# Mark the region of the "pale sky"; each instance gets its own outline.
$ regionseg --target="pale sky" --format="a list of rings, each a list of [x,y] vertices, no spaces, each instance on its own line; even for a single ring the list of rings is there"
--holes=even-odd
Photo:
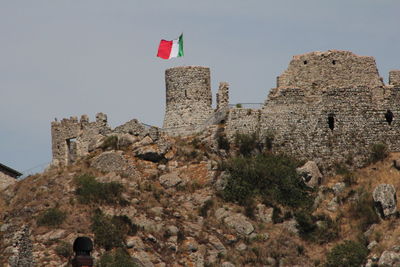
[[[97,112],[105,112],[108,116],[109,124],[114,127],[134,118],[151,125],[162,126],[165,106],[164,72],[166,68],[183,65],[200,65],[210,67],[214,100],[219,81],[230,82],[230,103],[264,102],[270,88],[275,87],[276,78],[287,66],[293,55],[314,51],[325,51],[330,49],[349,50],[357,54],[375,57],[380,74],[387,83],[389,69],[400,69],[400,0],[394,0],[246,0],[203,0],[199,1],[181,0],[112,0],[0,0],[0,162],[22,172],[35,172],[41,168],[29,169],[51,162],[51,147],[50,124],[54,119],[88,114],[92,122]],[[155,57],[160,39],[174,39],[184,32],[185,58],[165,60]]]

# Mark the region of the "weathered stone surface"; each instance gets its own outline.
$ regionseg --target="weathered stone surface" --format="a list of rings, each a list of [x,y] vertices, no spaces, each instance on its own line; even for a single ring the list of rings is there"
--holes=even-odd
[[[252,233],[254,231],[254,227],[253,226],[247,219],[244,215],[238,213],[227,217],[224,219],[224,223],[228,226],[234,229],[240,234],[244,235],[248,235]]]
[[[16,179],[7,175],[0,171],[0,191],[4,190],[8,186],[16,183]]]
[[[257,210],[256,217],[260,220],[265,223],[271,223],[272,221],[273,208],[268,208],[264,205],[262,204],[258,204],[257,206]]]
[[[166,79],[166,110],[163,127],[166,132],[171,135],[188,134],[193,133],[194,129],[201,124],[212,115],[213,111],[211,105],[212,100],[210,80],[210,71],[208,67],[194,66],[186,66],[184,67],[176,67],[167,69],[165,73]]]
[[[165,150],[160,149],[160,147],[156,145],[147,145],[149,146],[140,147],[135,150],[135,155],[140,158],[144,160],[146,160],[154,162],[158,162],[165,158],[164,157],[164,156],[166,152]]]
[[[380,184],[374,189],[373,193],[373,197],[375,204],[376,210],[377,208],[378,213],[382,218],[386,218],[394,214],[397,210],[397,204],[396,191],[393,185],[389,184]]]
[[[14,237],[14,248],[13,252],[16,253],[9,258],[9,263],[11,267],[31,267],[35,266],[34,260],[32,254],[32,242],[30,239],[30,232],[29,227],[25,225],[26,226],[23,226],[21,230],[16,233]]]
[[[389,267],[396,266],[400,266],[400,253],[392,251],[384,251],[381,256],[378,263],[378,266],[383,267]]]
[[[119,153],[110,151],[109,152],[105,152],[94,158],[91,164],[91,166],[101,171],[106,172],[119,172],[124,171],[127,167],[127,163],[126,159]]]
[[[339,182],[341,183],[337,183],[332,186],[332,190],[333,190],[335,195],[337,196],[341,194],[344,190],[346,186],[347,185],[343,182]]]
[[[59,122],[55,121],[51,123],[52,147],[52,156],[53,160],[51,164],[56,165],[60,164],[65,165],[75,162],[78,158],[86,155],[91,150],[93,150],[93,145],[98,141],[99,137],[104,137],[112,131],[107,124],[107,114],[97,113],[95,122],[89,122],[88,115],[82,115],[79,122],[76,116],[69,119],[63,119]]]
[[[308,161],[306,164],[299,168],[297,168],[297,171],[305,183],[310,187],[314,187],[321,184],[322,182],[322,175],[317,165],[314,161]]]
[[[181,183],[182,181],[182,180],[177,172],[172,172],[174,173],[170,173],[162,175],[159,178],[160,184],[167,188],[173,187]]]

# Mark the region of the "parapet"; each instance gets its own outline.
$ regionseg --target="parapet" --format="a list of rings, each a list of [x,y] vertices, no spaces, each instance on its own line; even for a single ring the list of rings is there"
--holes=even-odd
[[[379,75],[374,58],[369,56],[359,56],[348,51],[331,50],[324,52],[313,52],[294,56],[287,70],[277,78],[277,87],[307,89],[317,89],[333,87],[340,88],[347,88],[363,86],[371,88],[379,87],[384,85]]]

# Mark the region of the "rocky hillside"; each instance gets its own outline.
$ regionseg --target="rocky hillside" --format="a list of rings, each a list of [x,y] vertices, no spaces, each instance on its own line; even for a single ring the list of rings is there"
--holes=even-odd
[[[392,164],[400,155],[392,154],[385,159],[377,158],[369,166],[353,171],[338,162],[335,176],[322,176],[315,164],[309,162],[304,165],[286,157],[275,154],[248,137],[243,137],[230,146],[216,128],[205,134],[184,139],[163,137],[154,140],[148,136],[138,137],[128,135],[110,136],[98,143],[95,150],[72,165],[64,167],[52,167],[41,174],[30,176],[3,189],[0,193],[0,266],[67,266],[72,253],[71,245],[75,238],[83,235],[91,237],[95,243],[94,257],[98,266],[352,266],[400,266],[400,231],[395,192],[400,186],[400,171]]]

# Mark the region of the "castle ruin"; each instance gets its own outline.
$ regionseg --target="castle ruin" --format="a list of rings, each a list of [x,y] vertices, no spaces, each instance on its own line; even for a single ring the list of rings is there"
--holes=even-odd
[[[287,69],[277,79],[276,87],[271,90],[263,106],[258,109],[229,107],[229,85],[221,82],[217,94],[216,110],[212,108],[212,100],[209,68],[196,66],[175,67],[166,70],[165,78],[166,84],[166,110],[162,132],[169,135],[190,135],[203,130],[209,125],[223,122],[226,134],[231,141],[236,133],[255,133],[262,139],[268,136],[273,136],[273,149],[293,155],[300,159],[313,160],[320,165],[331,166],[336,163],[350,162],[356,166],[361,166],[365,160],[371,145],[381,143],[387,145],[389,151],[400,151],[400,124],[397,118],[400,114],[400,70],[389,71],[389,84],[384,84],[379,74],[373,57],[359,56],[347,51],[330,50],[325,52],[315,52],[294,56]],[[76,118],[52,123],[53,153],[53,162],[67,164],[73,161],[76,156],[83,155],[90,150],[90,144],[94,139],[114,133],[104,119],[103,114],[96,121],[90,124],[85,116],[79,123]],[[131,132],[137,134],[143,134],[144,128],[134,128],[141,124],[136,121]]]

